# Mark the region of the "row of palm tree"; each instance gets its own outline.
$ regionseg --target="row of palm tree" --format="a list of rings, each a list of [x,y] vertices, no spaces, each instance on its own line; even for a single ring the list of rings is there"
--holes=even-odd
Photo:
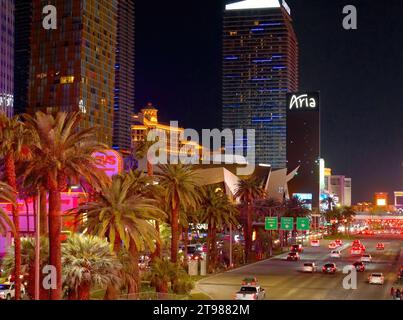
[[[49,263],[56,268],[57,290],[51,290],[50,299],[59,300],[63,295],[63,256],[61,238],[62,225],[61,192],[67,191],[69,185],[81,184],[89,194],[88,199],[69,213],[74,214],[82,232],[100,239],[107,239],[114,256],[120,258],[122,268],[117,268],[116,277],[121,277],[129,295],[138,293],[140,285],[140,275],[137,264],[140,252],[146,251],[154,252],[155,261],[160,261],[161,253],[160,224],[170,226],[170,263],[177,264],[180,234],[185,233],[183,241],[187,241],[189,223],[208,223],[208,248],[210,272],[217,267],[217,233],[229,225],[238,226],[238,210],[244,218],[245,253],[249,261],[251,251],[254,213],[259,207],[259,201],[268,201],[261,182],[255,177],[239,181],[235,197],[240,202],[238,206],[221,190],[214,186],[201,187],[197,172],[191,166],[177,165],[160,165],[156,174],[148,161],[147,175],[138,171],[131,171],[109,178],[98,168],[93,154],[108,148],[96,140],[96,128],[80,128],[81,114],[59,112],[55,115],[38,112],[34,116],[26,115],[10,119],[0,114],[0,158],[4,160],[2,179],[8,183],[0,185],[0,198],[8,200],[12,204],[13,224],[4,213],[0,220],[0,232],[8,223],[14,233],[14,275],[21,275],[21,250],[18,207],[15,198],[26,193],[34,194],[40,192],[41,218],[47,217],[46,226],[48,241]],[[107,284],[106,299],[116,299],[121,291],[113,280]],[[88,283],[84,283],[70,291],[78,298],[88,298]],[[288,207],[287,213],[294,216],[304,214],[296,203]],[[146,146],[137,150],[138,155],[146,155]],[[15,277],[17,293],[19,284],[19,277]],[[79,246],[80,239],[72,237],[73,241]],[[46,209],[46,194],[49,200]],[[90,248],[81,244],[81,248]]]

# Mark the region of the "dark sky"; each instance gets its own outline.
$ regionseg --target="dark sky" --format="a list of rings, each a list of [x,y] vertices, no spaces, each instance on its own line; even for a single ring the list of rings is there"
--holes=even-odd
[[[403,189],[403,18],[403,0],[374,1],[370,0],[287,0],[292,10],[293,19],[300,46],[300,90],[320,90],[322,113],[322,155],[335,174],[343,174],[353,178],[353,202],[372,199],[373,193],[377,191],[391,192]],[[221,50],[222,14],[224,4],[232,1],[210,0],[185,0],[157,1],[137,0],[136,5],[137,14],[136,21],[136,70],[137,110],[150,100],[159,108],[161,121],[178,120],[181,126],[199,129],[221,127]],[[358,30],[348,32],[342,28],[342,8],[348,4],[356,5],[358,12]]]

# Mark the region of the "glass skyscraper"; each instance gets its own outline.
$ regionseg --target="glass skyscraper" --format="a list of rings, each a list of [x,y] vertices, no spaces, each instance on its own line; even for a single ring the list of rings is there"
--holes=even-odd
[[[98,139],[112,147],[113,129],[116,49],[117,41],[117,0],[100,1],[92,0],[56,0],[51,2],[57,9],[57,30],[45,30],[42,25],[44,0],[32,0],[31,51],[30,80],[29,93],[29,106],[30,112],[41,110],[47,112],[60,111],[81,111],[83,115],[82,127],[87,128],[97,126]]]
[[[113,147],[122,152],[129,151],[131,147],[131,125],[133,124],[132,117],[134,113],[135,99],[135,4],[134,0],[118,0],[118,5],[117,44],[116,53],[115,76],[114,109],[114,124]]]
[[[286,168],[286,93],[298,91],[298,42],[293,28],[290,8],[284,0],[247,0],[227,5],[224,13],[223,58],[223,128],[236,129],[256,129],[256,163],[270,164],[274,168]]]
[[[14,96],[14,0],[0,0],[0,112],[3,112],[9,116],[13,116]]]

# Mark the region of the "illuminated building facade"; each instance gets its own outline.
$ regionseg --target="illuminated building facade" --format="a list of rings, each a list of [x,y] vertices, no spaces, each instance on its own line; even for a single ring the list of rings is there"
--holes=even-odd
[[[11,117],[13,115],[14,97],[14,0],[0,0],[0,39],[1,43],[0,48],[0,111]]]
[[[326,191],[335,201],[337,205],[342,206],[351,206],[352,202],[352,179],[341,175],[332,175],[328,176],[325,176]]]
[[[182,151],[184,155],[191,156],[198,152],[199,154],[199,159],[202,159],[202,147],[196,142],[192,141],[182,140],[181,137],[186,129],[159,123],[158,118],[158,111],[150,102],[146,107],[141,110],[141,112],[133,116],[132,135],[132,147],[135,151],[139,143],[146,141],[149,130],[154,130],[165,138],[158,141],[162,143],[167,147],[165,148],[161,149],[167,153],[168,161],[170,160],[170,155],[179,156]]]
[[[403,192],[399,192],[398,191],[394,192],[394,200],[395,198],[394,204],[397,212],[402,213],[403,213]]]
[[[32,19],[32,0],[19,0],[15,2],[15,48],[14,46],[15,61],[19,61],[14,66],[14,114],[20,114],[28,112],[28,96],[29,84],[30,64],[31,46],[26,44],[30,44],[30,38]]]
[[[293,29],[290,7],[283,0],[247,0],[227,5],[224,16],[223,55],[223,128],[236,129],[256,129],[256,163],[271,164],[274,169],[286,168],[286,93],[298,91],[298,44],[296,35]]]
[[[115,81],[115,58],[117,27],[117,1],[74,0],[56,0],[51,3],[57,8],[57,30],[45,30],[42,25],[43,16],[42,12],[44,3],[40,0],[33,0],[31,36],[31,55],[29,101],[29,109],[31,113],[40,110],[47,112],[62,111],[81,111],[83,115],[82,128],[98,127],[98,140],[112,146],[113,126],[113,113]]]
[[[131,146],[131,135],[132,115],[134,111],[135,101],[135,5],[133,0],[118,0],[118,14],[117,39],[115,75],[114,110],[114,123],[113,148],[124,153],[129,151]]]
[[[374,205],[378,207],[387,207],[389,203],[388,200],[388,193],[382,192],[378,192],[374,194]]]

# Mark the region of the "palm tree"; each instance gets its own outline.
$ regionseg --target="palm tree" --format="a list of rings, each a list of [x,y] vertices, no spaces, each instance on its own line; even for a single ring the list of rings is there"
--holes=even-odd
[[[11,229],[12,233],[13,231],[14,236],[16,235],[15,228],[15,227],[12,221],[9,217],[7,213],[0,207],[0,234],[4,236],[6,235],[7,231]],[[15,191],[8,185],[7,184],[0,181],[0,200],[5,201],[8,203],[15,204]]]
[[[108,148],[103,144],[99,143],[96,138],[97,128],[83,129],[79,127],[81,116],[79,112],[70,113],[58,112],[55,116],[38,112],[34,116],[24,115],[27,125],[33,134],[33,142],[31,148],[34,158],[26,167],[24,176],[37,186],[45,183],[44,188],[49,192],[49,215],[48,213],[50,264],[56,267],[57,275],[57,282],[56,289],[51,291],[51,300],[61,300],[62,290],[61,241],[60,237],[62,224],[61,219],[61,192],[67,190],[67,179],[77,182],[84,180],[95,188],[99,188],[107,179],[105,173],[97,168],[96,160],[92,155]]]
[[[270,217],[277,216],[278,218],[283,214],[284,208],[284,203],[274,198],[269,198],[267,199],[259,200],[255,202],[256,211],[257,215],[256,220],[260,222],[264,222],[265,221],[265,217],[269,216]],[[269,255],[271,256],[272,255],[273,245],[273,231],[270,231],[269,242],[269,251],[270,249]],[[262,235],[258,232],[258,236]]]
[[[18,161],[30,159],[30,151],[26,143],[28,135],[28,131],[24,125],[20,120],[18,116],[9,119],[4,113],[0,113],[0,157],[4,158],[5,164],[5,174],[7,182],[14,191],[17,192],[16,163]],[[20,300],[21,284],[20,276],[21,270],[21,245],[19,221],[19,209],[17,204],[13,202],[12,209],[13,220],[15,231],[14,235],[15,263],[15,299]]]
[[[217,230],[230,225],[237,226],[238,222],[236,218],[239,212],[236,206],[230,202],[227,195],[220,189],[218,189],[213,186],[207,186],[203,195],[200,210],[201,214],[200,223],[207,223],[209,227],[208,232],[207,245],[208,251],[209,265],[208,263],[209,272],[212,272],[217,266],[217,258],[216,243],[217,241],[216,236]]]
[[[152,285],[155,286],[157,293],[162,295],[158,298],[165,299],[169,291],[169,285],[168,287],[169,282],[174,283],[179,278],[185,274],[184,269],[180,267],[177,263],[174,263],[165,258],[165,259],[156,258],[153,262],[151,266],[150,280]]]
[[[354,209],[350,206],[345,206],[347,207],[343,207],[341,211],[341,214],[345,223],[346,228],[347,230],[347,234],[349,234],[349,228],[351,223],[356,215],[356,213]]]
[[[293,197],[285,201],[285,209],[284,216],[287,217],[294,217],[294,221],[297,217],[306,217],[312,212],[307,208],[306,204],[297,197]],[[292,234],[293,232],[292,236],[295,237],[296,233],[297,233],[296,226],[294,223]],[[286,239],[288,239],[287,234],[286,232]]]
[[[121,242],[130,253],[134,262],[134,274],[135,284],[129,288],[129,293],[137,293],[139,285],[139,273],[138,264],[140,251],[147,249],[153,250],[155,246],[155,242],[158,238],[155,229],[150,221],[151,220],[163,219],[165,214],[158,208],[155,200],[143,196],[138,190],[137,181],[132,173],[115,175],[109,183],[105,185],[92,201],[82,203],[75,211],[84,222],[84,226],[87,227],[89,232],[100,237],[107,236],[117,255],[121,248]],[[117,297],[117,293],[114,287],[108,286],[105,299],[113,299]]]
[[[163,191],[163,196],[165,199],[171,215],[170,219],[171,229],[171,261],[176,264],[177,260],[179,247],[179,227],[180,211],[181,207],[184,211],[195,210],[200,200],[200,190],[198,182],[198,177],[195,171],[189,166],[180,165],[163,165],[159,166],[161,172],[159,173],[157,177]]]
[[[336,205],[336,201],[333,196],[329,195],[327,195],[321,202],[321,204],[323,204],[327,206],[327,211],[332,211],[333,209]]]
[[[342,213],[340,208],[336,207],[335,206],[332,210],[328,211],[326,211],[324,215],[327,221],[329,222],[333,220],[334,221],[336,221],[336,223],[332,223],[332,234],[338,233],[337,232],[337,226],[342,219]]]
[[[250,178],[239,181],[235,192],[235,198],[240,199],[242,209],[246,209],[246,225],[244,229],[245,247],[245,251],[246,261],[250,261],[252,241],[252,236],[253,212],[252,212],[255,200],[263,198],[265,194],[265,192],[261,182],[255,177],[250,177]]]
[[[35,248],[36,246],[34,238],[22,238],[21,243],[21,273],[28,276],[26,280],[28,285],[26,286],[27,292],[30,297],[34,297],[35,291],[35,254],[36,256]],[[12,274],[15,267],[15,261],[14,248],[10,248],[3,260],[2,266],[4,269],[6,274]],[[41,268],[48,264],[48,260],[49,256],[48,251],[48,241],[46,237],[41,237],[40,242],[41,251],[40,252],[40,268]],[[40,286],[40,299],[45,300],[49,299],[49,292],[42,286]],[[44,281],[43,280],[44,276],[41,272],[41,277],[40,282]]]
[[[111,252],[109,244],[107,240],[91,236],[76,235],[68,238],[62,249],[63,253],[62,261],[63,265],[64,286],[69,290],[69,299],[74,300],[90,300],[90,291],[93,286],[104,287],[111,285],[118,286],[119,280],[117,273],[122,267],[115,254]]]

